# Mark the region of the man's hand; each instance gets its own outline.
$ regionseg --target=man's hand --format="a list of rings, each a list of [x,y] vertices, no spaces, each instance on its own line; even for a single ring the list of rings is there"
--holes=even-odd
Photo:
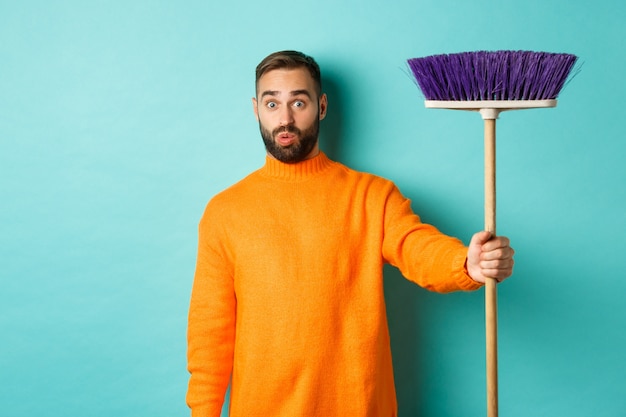
[[[514,263],[513,257],[514,251],[510,246],[508,238],[502,236],[492,237],[490,232],[482,231],[473,235],[469,245],[467,257],[467,271],[471,278],[480,283],[485,283],[486,278],[493,278],[500,282],[511,276]]]

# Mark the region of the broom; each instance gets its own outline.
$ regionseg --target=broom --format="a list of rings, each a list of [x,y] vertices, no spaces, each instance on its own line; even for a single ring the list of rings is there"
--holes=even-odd
[[[555,107],[557,97],[578,58],[570,54],[522,51],[478,51],[453,54],[445,54],[409,59],[407,64],[426,99],[426,108],[437,108],[478,111],[484,120],[485,186],[485,229],[496,237],[495,157],[496,121],[500,112],[507,110]],[[487,389],[487,417],[498,417],[497,324],[497,300],[496,279],[488,278],[485,287],[486,355]]]

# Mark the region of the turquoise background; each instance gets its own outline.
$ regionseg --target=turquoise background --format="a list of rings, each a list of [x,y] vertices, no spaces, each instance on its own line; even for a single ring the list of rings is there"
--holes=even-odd
[[[624,110],[626,59],[624,44],[626,15],[623,1],[528,0],[524,1],[282,1],[0,1],[0,413],[4,416],[186,416],[186,317],[195,259],[197,223],[208,198],[263,164],[264,151],[250,101],[254,91],[254,67],[267,53],[292,47],[313,55],[322,66],[330,113],[323,125],[323,150],[342,163],[395,180],[425,220],[466,241],[482,226],[482,121],[476,113],[424,109],[422,95],[408,75],[405,59],[429,54],[478,50],[520,49],[579,54],[582,70],[562,92],[557,108],[504,113],[498,123],[498,232],[510,236],[517,251],[515,277],[499,287],[500,410],[502,416],[622,416],[626,414],[626,278],[624,262],[626,220]],[[386,289],[401,416],[452,417],[485,415],[483,292],[433,295],[401,279],[396,271],[388,267]]]

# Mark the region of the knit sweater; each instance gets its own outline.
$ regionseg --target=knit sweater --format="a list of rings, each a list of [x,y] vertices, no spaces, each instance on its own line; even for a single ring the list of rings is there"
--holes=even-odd
[[[210,200],[200,221],[198,254],[189,312],[188,333],[188,368],[191,375],[186,399],[194,417],[218,417],[230,382],[231,388],[230,417],[334,417],[392,417],[397,413],[390,344],[383,290],[382,268],[385,263],[395,265],[406,278],[432,291],[474,290],[481,286],[468,276],[464,266],[467,250],[459,240],[443,235],[432,226],[422,223],[393,183],[377,176],[352,170],[322,154],[298,164],[285,164],[268,157],[263,167]]]

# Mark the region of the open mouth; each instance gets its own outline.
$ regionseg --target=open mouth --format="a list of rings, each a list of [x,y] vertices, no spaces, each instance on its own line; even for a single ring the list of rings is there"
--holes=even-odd
[[[284,132],[277,135],[276,138],[277,143],[283,146],[288,146],[292,144],[296,141],[297,137],[294,133]]]

